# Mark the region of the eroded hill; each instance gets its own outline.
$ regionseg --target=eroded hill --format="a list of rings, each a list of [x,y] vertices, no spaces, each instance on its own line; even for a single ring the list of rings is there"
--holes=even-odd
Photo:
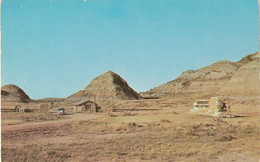
[[[26,103],[31,101],[31,100],[27,94],[19,87],[15,85],[11,84],[7,85],[6,85],[1,88],[1,99],[3,103],[3,101],[6,102],[21,102]]]
[[[179,77],[174,80],[167,83],[161,85],[149,91],[141,94],[148,96],[171,97],[177,95],[184,95],[207,96],[213,96],[218,95],[227,96],[225,95],[234,96],[260,96],[260,87],[259,74],[260,68],[259,57],[259,53],[255,53],[244,57],[244,58],[237,62],[223,61],[219,61],[211,65],[202,68],[198,70],[189,70],[182,73]]]
[[[117,74],[111,71],[107,71],[107,72],[92,80],[88,86],[86,86],[84,90],[80,90],[80,91],[70,96],[65,100],[75,102],[83,100],[106,100],[110,99],[117,100],[129,100],[140,99],[141,97],[138,93],[133,90],[127,83],[126,81]]]

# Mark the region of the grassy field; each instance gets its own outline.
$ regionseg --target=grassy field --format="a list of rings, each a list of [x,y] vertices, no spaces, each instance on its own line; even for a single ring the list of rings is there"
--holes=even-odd
[[[39,128],[27,129],[9,131],[2,133],[2,161],[251,161],[259,161],[260,142],[259,129],[259,111],[257,106],[250,107],[253,111],[245,111],[250,106],[242,105],[234,105],[233,108],[235,118],[217,118],[188,113],[189,109],[182,104],[175,105],[171,108],[167,102],[162,110],[156,111],[124,112],[115,112],[103,113],[102,117],[92,120],[88,120],[86,113],[86,119],[65,122],[59,125],[54,124]],[[9,116],[2,117],[3,122],[11,118],[15,120],[19,119],[14,113]],[[129,103],[126,105],[146,105],[145,104],[134,103]]]
[[[28,113],[10,112],[2,112],[1,121],[2,119],[1,124],[2,126],[7,125],[12,125],[25,123],[38,122],[44,121],[57,120],[64,119],[67,117],[61,115],[50,113],[38,113],[36,112],[32,113]]]

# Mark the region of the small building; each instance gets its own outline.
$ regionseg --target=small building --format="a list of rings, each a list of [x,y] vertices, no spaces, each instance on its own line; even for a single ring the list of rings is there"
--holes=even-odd
[[[25,108],[26,107],[22,107],[19,105],[14,107],[16,108],[14,109],[16,113],[17,112],[23,112],[21,113],[26,112],[33,112],[33,109],[31,109],[27,107]]]
[[[61,115],[65,114],[65,109],[63,108],[59,108],[61,109],[58,109],[57,113]]]
[[[77,112],[98,112],[100,108],[100,107],[96,102],[90,101],[84,101],[74,104],[74,110],[72,111]]]

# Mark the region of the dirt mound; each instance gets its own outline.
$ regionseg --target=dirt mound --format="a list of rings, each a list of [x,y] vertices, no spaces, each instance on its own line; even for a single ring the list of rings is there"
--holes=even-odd
[[[27,103],[25,102],[29,102],[32,100],[29,97],[22,89],[15,85],[9,84],[11,85],[6,85],[1,88],[1,99],[2,101],[11,102],[22,102]]]
[[[89,85],[85,87],[85,89],[78,92],[70,96],[65,100],[69,101],[73,101],[74,102],[82,100],[106,100],[110,99],[117,100],[126,100],[141,99],[140,95],[131,88],[124,79],[123,79],[117,74],[111,71],[107,71],[107,72],[92,80]]]
[[[247,95],[252,95],[256,96],[260,94],[259,69],[259,52],[254,54],[246,56],[237,62],[223,61],[219,61],[211,65],[202,68],[198,70],[189,70],[182,73],[179,77],[174,80],[159,86],[149,91],[141,94],[147,96],[171,97],[178,94],[183,95],[208,96],[217,95],[236,95],[240,94]]]

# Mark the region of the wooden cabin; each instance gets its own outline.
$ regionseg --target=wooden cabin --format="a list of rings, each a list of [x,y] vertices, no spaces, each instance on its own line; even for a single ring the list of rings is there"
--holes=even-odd
[[[74,105],[74,110],[72,111],[77,112],[98,112],[100,108],[96,102],[92,101],[84,101],[77,103]]]

